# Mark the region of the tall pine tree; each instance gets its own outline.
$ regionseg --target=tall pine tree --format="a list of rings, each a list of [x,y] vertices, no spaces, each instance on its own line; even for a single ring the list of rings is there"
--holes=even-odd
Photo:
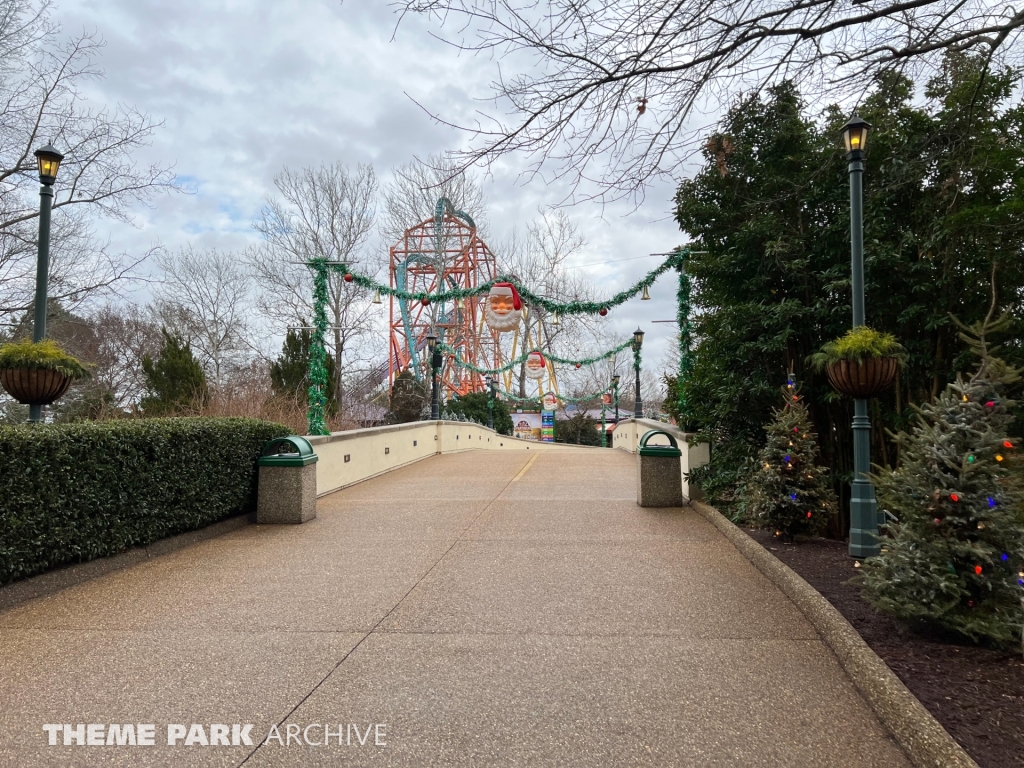
[[[836,499],[827,468],[817,464],[817,437],[813,430],[807,409],[793,375],[782,390],[785,405],[775,411],[773,421],[764,427],[768,441],[758,457],[758,467],[746,486],[746,507],[750,521],[775,531],[777,537],[787,540],[819,533],[829,516],[836,512]]]
[[[164,345],[156,360],[146,355],[142,362],[148,394],[140,400],[140,405],[146,416],[157,416],[174,415],[183,409],[204,402],[208,395],[207,382],[202,368],[193,355],[189,344],[176,335],[171,334],[163,328]]]
[[[1021,601],[1024,596],[1024,500],[1018,454],[1019,441],[1006,436],[1015,403],[1005,397],[1006,387],[1018,379],[1018,373],[993,356],[987,338],[1011,324],[1009,314],[994,322],[987,318],[961,335],[982,360],[977,371],[967,382],[959,376],[934,403],[923,406],[912,432],[897,436],[902,449],[902,463],[896,471],[881,471],[873,477],[880,505],[899,520],[888,526],[893,538],[883,542],[881,556],[866,560],[861,581],[866,598],[879,609],[919,628],[942,628],[967,639],[1007,646],[1020,638],[1023,619]]]

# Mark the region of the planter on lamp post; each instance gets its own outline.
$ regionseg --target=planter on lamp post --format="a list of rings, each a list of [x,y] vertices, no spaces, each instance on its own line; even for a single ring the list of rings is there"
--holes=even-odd
[[[45,338],[46,330],[50,227],[53,196],[53,188],[63,155],[48,143],[34,153],[37,160],[38,176],[40,183],[40,207],[36,286],[34,311],[33,342],[40,342]],[[38,402],[30,402],[29,422],[40,422],[42,417],[42,406],[51,403],[61,396],[67,389],[66,385],[58,392],[59,387],[52,381],[45,388],[40,380],[37,396]],[[47,390],[45,397],[42,392],[42,387]]]

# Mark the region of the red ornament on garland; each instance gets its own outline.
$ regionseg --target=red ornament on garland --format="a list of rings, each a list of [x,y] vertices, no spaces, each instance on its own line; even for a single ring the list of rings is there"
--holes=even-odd
[[[575,366],[576,369],[580,369],[581,368],[581,364],[580,363],[576,363]]]
[[[981,574],[983,569],[981,565],[975,565],[974,570],[976,575],[980,575]]]
[[[430,302],[429,298],[425,297],[421,300],[422,307],[423,306],[428,306]]]
[[[960,498],[957,493],[951,493],[950,496],[950,500],[954,502],[955,503],[959,502]]]
[[[608,315],[608,311],[606,308],[601,308],[599,311],[599,315],[603,317]]]
[[[344,276],[345,283],[346,282],[352,283],[350,282],[352,282],[354,278],[352,274],[348,273],[347,272]]]

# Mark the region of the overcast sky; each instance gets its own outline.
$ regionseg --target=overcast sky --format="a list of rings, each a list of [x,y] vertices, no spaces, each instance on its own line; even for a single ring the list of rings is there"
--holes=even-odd
[[[152,207],[137,210],[136,229],[109,224],[115,246],[134,252],[159,242],[172,249],[185,244],[234,250],[258,239],[250,225],[273,188],[272,179],[284,166],[298,168],[327,162],[372,163],[383,181],[398,164],[463,145],[466,136],[432,122],[409,96],[455,122],[488,105],[479,102],[496,70],[488,59],[462,57],[430,36],[428,26],[418,18],[406,19],[396,33],[396,19],[385,0],[161,0],[59,0],[54,14],[68,34],[96,29],[107,43],[101,62],[106,78],[89,84],[88,99],[95,104],[131,104],[165,123],[139,160],[174,163],[179,180],[194,194],[157,197]],[[644,254],[667,251],[684,240],[671,218],[672,184],[664,183],[649,190],[644,206],[579,204],[567,210],[589,242],[577,263],[606,296],[631,283],[661,260]],[[511,158],[483,180],[493,241],[500,241],[515,225],[524,226],[540,207],[559,203],[567,190],[537,181],[521,183],[522,159]],[[630,301],[606,320],[623,338],[639,324],[648,332],[645,359],[656,363],[676,337],[673,326],[648,321],[674,318],[674,279],[666,274],[652,292],[653,302]]]

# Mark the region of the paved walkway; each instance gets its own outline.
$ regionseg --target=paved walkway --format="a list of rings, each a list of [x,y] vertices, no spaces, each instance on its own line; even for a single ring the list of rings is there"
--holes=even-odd
[[[901,766],[907,763],[816,634],[793,605],[705,520],[690,511],[641,509],[635,505],[634,457],[619,451],[572,450],[553,452],[476,452],[435,457],[323,499],[315,522],[295,527],[252,526],[0,613],[0,765],[5,766],[440,766]],[[345,724],[347,746],[286,746],[167,746],[167,724],[253,724],[249,735],[257,745],[277,723],[284,742],[290,725]],[[47,747],[44,724],[156,724],[156,746],[61,746]],[[380,748],[364,735],[370,723],[383,725]],[[308,730],[309,741],[322,741],[322,727]],[[356,724],[366,746],[346,726]]]

